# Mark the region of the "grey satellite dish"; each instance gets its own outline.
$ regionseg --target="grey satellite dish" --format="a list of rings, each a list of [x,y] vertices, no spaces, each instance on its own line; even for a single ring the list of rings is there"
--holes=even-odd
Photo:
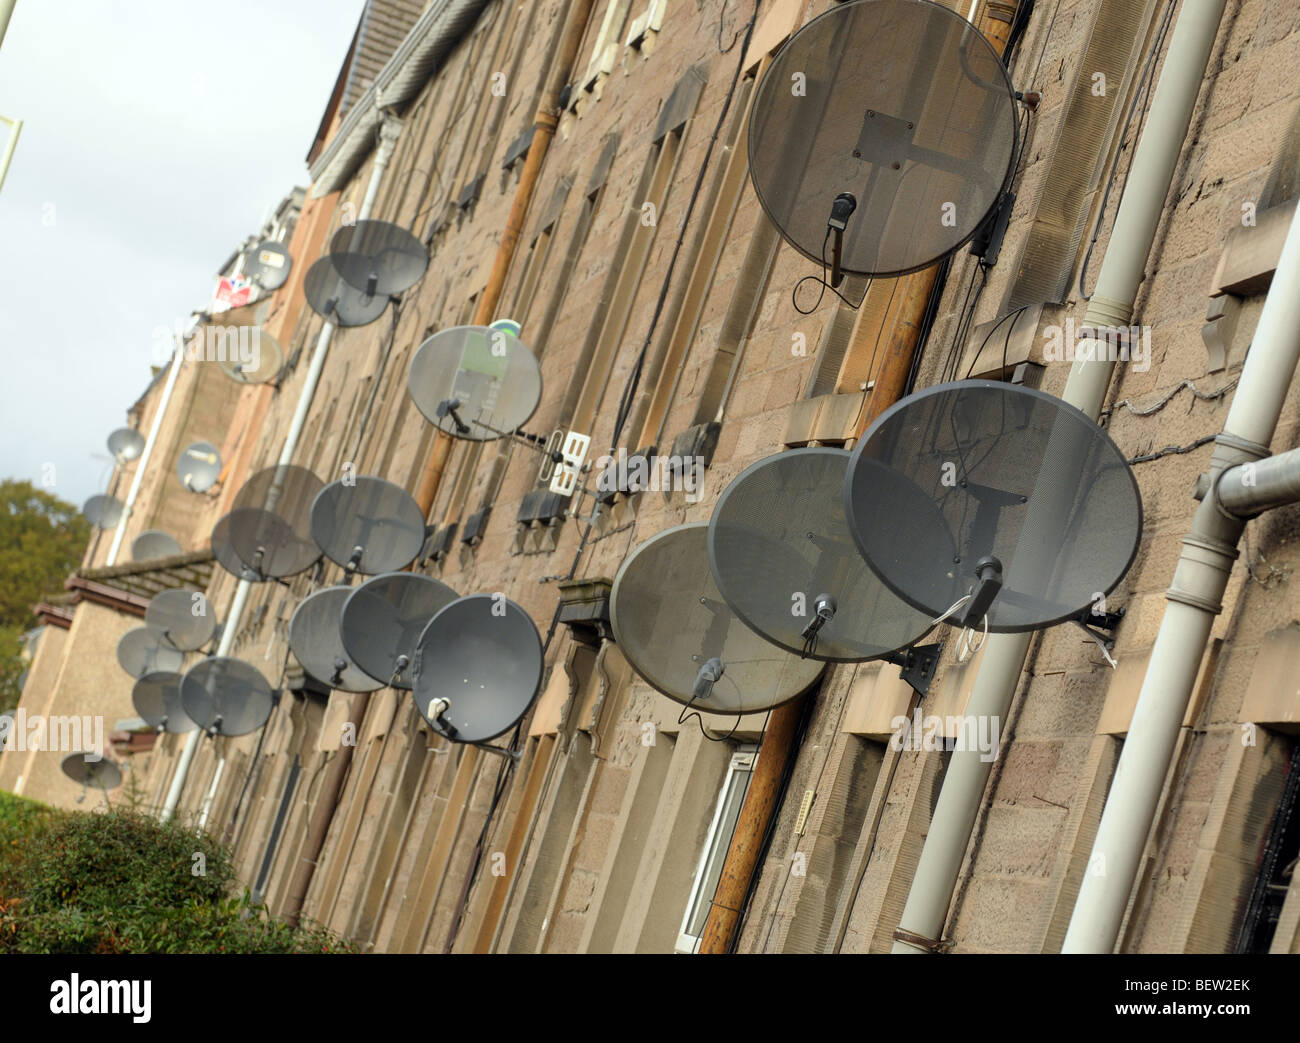
[[[118,642],[116,649],[117,659],[123,670],[136,679],[155,672],[180,672],[184,662],[184,654],[168,642],[162,632],[148,625],[142,625],[124,633]]]
[[[105,494],[98,494],[89,498],[83,506],[83,513],[92,526],[103,529],[109,529],[116,528],[122,519],[124,508],[122,503],[113,496]]]
[[[137,712],[149,725],[157,730],[175,733],[185,733],[194,730],[197,726],[185,713],[181,702],[180,691],[182,675],[176,672],[153,672],[143,676],[135,683],[132,693],[132,702]]]
[[[858,0],[834,6],[801,28],[776,55],[760,82],[751,111],[748,139],[750,173],[759,202],[781,235],[805,257],[839,271],[866,276],[895,276],[927,267],[968,241],[994,209],[1012,174],[1018,134],[1015,93],[997,52],[964,17],[937,4],[916,0]]]
[[[61,767],[63,772],[70,780],[87,788],[96,787],[106,793],[117,788],[122,784],[122,772],[115,763],[102,755],[89,751],[82,751],[69,754],[62,760]]]
[[[725,602],[751,628],[785,650],[827,661],[850,662],[876,659],[913,644],[932,627],[932,617],[910,606],[877,579],[860,556],[849,533],[843,510],[843,484],[850,453],[840,449],[808,448],[778,453],[749,466],[722,492],[709,525],[708,558],[714,579]]]
[[[223,373],[231,379],[241,384],[261,384],[275,381],[283,367],[285,354],[277,339],[259,326],[240,327],[240,350],[223,353],[226,357],[215,360]]]
[[[292,265],[290,254],[285,246],[275,240],[265,240],[258,245],[252,253],[246,265],[246,274],[265,290],[272,291],[279,288],[287,281]]]
[[[119,428],[111,433],[107,441],[107,447],[119,463],[132,461],[140,457],[145,447],[145,438],[137,431],[131,428]]]
[[[372,677],[357,666],[345,650],[340,633],[340,619],[343,607],[352,590],[344,585],[321,589],[308,596],[295,609],[289,625],[289,646],[307,673],[332,689],[356,692],[368,692],[383,687],[385,682]]]
[[[131,543],[131,556],[133,561],[147,561],[179,555],[182,551],[179,542],[170,534],[160,530],[147,530],[136,537]]]
[[[377,293],[371,294],[355,288],[344,281],[335,265],[335,260],[328,255],[317,260],[304,276],[304,295],[313,310],[327,320],[343,327],[363,326],[378,319],[388,305],[389,297]]]
[[[211,657],[198,662],[184,674],[181,684],[181,702],[184,713],[204,731],[227,736],[236,736],[251,733],[266,723],[272,707],[273,695],[270,685],[258,670],[243,660],[227,657]]]
[[[936,618],[970,595],[970,599],[953,624],[987,626],[990,632],[1023,632],[1078,618],[1121,581],[1134,560],[1142,531],[1142,501],[1131,467],[1106,433],[1081,411],[1044,392],[994,381],[964,381],[934,386],[894,404],[868,428],[852,454],[842,498],[854,541],[872,570],[904,600]]]
[[[532,704],[540,687],[543,665],[541,641],[533,621],[521,607],[498,594],[475,594],[456,600],[439,611],[426,626],[417,643],[412,672],[412,693],[420,713],[435,730],[453,741],[470,743],[485,742],[504,733],[520,721]]]
[[[611,622],[617,644],[632,667],[653,687],[677,702],[720,713],[750,713],[770,709],[798,696],[816,682],[825,668],[821,661],[793,655],[766,640],[741,621],[721,598],[710,572],[707,545],[708,523],[673,526],[643,542],[624,560],[615,578],[610,599]]]
[[[182,651],[196,651],[213,637],[217,626],[215,615],[210,609],[206,596],[201,592],[183,587],[160,592],[153,597],[146,608],[145,623],[160,632],[168,643]]]
[[[318,560],[320,552],[311,535],[311,506],[324,485],[317,476],[307,469],[293,465],[277,465],[260,471],[248,479],[237,495],[232,511],[227,515],[229,541],[238,559],[257,574],[268,578],[282,578],[306,570]]]
[[[350,572],[372,575],[404,568],[418,556],[425,539],[425,519],[414,499],[401,487],[376,477],[361,476],[329,483],[316,497],[311,510],[311,530],[314,540],[326,556]]]
[[[340,632],[345,651],[360,668],[372,677],[395,688],[407,690],[411,689],[411,666],[417,642],[426,625],[436,613],[459,597],[453,589],[431,577],[411,572],[392,572],[374,577],[353,590],[344,603],[340,619]]]
[[[210,545],[214,558],[223,569],[237,578],[251,582],[266,582],[270,577],[261,574],[241,560],[230,542],[230,515],[225,515],[215,524],[210,537]]]
[[[398,225],[378,220],[363,220],[338,228],[331,241],[329,253],[335,268],[350,286],[369,295],[391,296],[402,292],[420,280],[430,262],[427,249],[412,233]]]
[[[414,354],[408,373],[408,392],[422,415],[447,435],[473,441],[489,441],[514,433],[530,419],[541,399],[542,381],[539,363],[527,346],[506,330],[475,326],[461,326],[444,330],[427,339]]]
[[[199,441],[191,444],[184,449],[180,455],[177,467],[177,475],[183,486],[190,491],[198,493],[206,492],[214,486],[221,474],[222,462],[219,450],[211,443]]]

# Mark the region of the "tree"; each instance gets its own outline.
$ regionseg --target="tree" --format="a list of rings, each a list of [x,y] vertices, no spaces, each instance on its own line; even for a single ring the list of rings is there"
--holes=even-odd
[[[61,589],[66,576],[80,564],[89,539],[90,526],[76,507],[26,481],[0,480],[0,714],[16,706],[20,692],[17,681],[27,666],[19,652],[18,636],[38,623],[31,608],[45,593]]]

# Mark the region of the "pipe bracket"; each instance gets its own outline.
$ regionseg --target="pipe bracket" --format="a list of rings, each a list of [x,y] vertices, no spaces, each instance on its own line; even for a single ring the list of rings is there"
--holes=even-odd
[[[893,933],[893,940],[918,948],[930,953],[942,953],[948,949],[949,944],[941,941],[937,941],[920,934],[906,930],[900,926]]]

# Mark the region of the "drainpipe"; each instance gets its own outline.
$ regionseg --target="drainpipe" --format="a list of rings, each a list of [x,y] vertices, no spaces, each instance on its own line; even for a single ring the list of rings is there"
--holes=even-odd
[[[1181,6],[1144,129],[1133,158],[1095,292],[1090,299],[1083,323],[1084,328],[1127,327],[1132,319],[1133,307],[1222,16],[1226,0],[1199,0]],[[979,751],[953,751],[893,947],[895,953],[935,952],[993,764],[982,761]],[[965,713],[968,717],[1007,719],[1033,634],[990,635]],[[1108,358],[1105,343],[1086,337],[1075,351],[1077,356],[1061,398],[1095,419],[1099,416],[1115,363]]]
[[[1100,871],[1084,875],[1062,951],[1108,953],[1113,951],[1202,659],[1235,559],[1245,519],[1224,509],[1217,486],[1228,476],[1228,499],[1249,513],[1254,505],[1271,503],[1295,478],[1296,461],[1292,452],[1257,464],[1266,455],[1300,359],[1300,223],[1293,219],[1222,433],[1216,439],[1209,474],[1209,490],[1197,510],[1166,597],[1168,601],[1088,862]],[[1246,481],[1251,472],[1265,472],[1273,488],[1259,496]]]
[[[166,382],[156,409],[144,449],[135,469],[132,482],[105,564],[110,566],[115,564],[124,538],[126,528],[154,447],[184,359],[185,353],[183,345],[177,344]]]
[[[291,464],[324,367],[335,326],[328,320],[322,327],[285,441],[278,462],[280,466]],[[402,127],[401,121],[386,115],[380,125],[380,141],[367,189],[356,220],[368,219],[382,178],[390,160]],[[163,821],[169,820],[174,813],[192,761],[203,733],[197,729],[190,733],[173,777],[161,816]],[[221,657],[230,655],[252,584],[241,578],[229,608],[216,656]],[[224,763],[218,765],[218,774],[223,767]]]

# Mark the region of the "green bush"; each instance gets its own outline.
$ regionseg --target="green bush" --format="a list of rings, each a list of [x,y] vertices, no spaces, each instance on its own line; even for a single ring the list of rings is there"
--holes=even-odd
[[[0,790],[0,908],[15,897],[25,878],[23,866],[36,838],[61,812],[35,801],[25,799]]]
[[[31,812],[13,812],[14,834],[26,828],[25,851],[16,862],[17,876],[7,903],[0,897],[0,951],[58,953],[150,952],[155,953],[228,952],[285,953],[347,951],[348,947],[321,929],[290,926],[267,916],[264,909],[237,894],[237,880],[229,852],[212,838],[174,823],[163,824],[133,810],[117,808],[102,812],[48,813],[34,828],[16,825]],[[0,819],[0,837],[7,830]]]

